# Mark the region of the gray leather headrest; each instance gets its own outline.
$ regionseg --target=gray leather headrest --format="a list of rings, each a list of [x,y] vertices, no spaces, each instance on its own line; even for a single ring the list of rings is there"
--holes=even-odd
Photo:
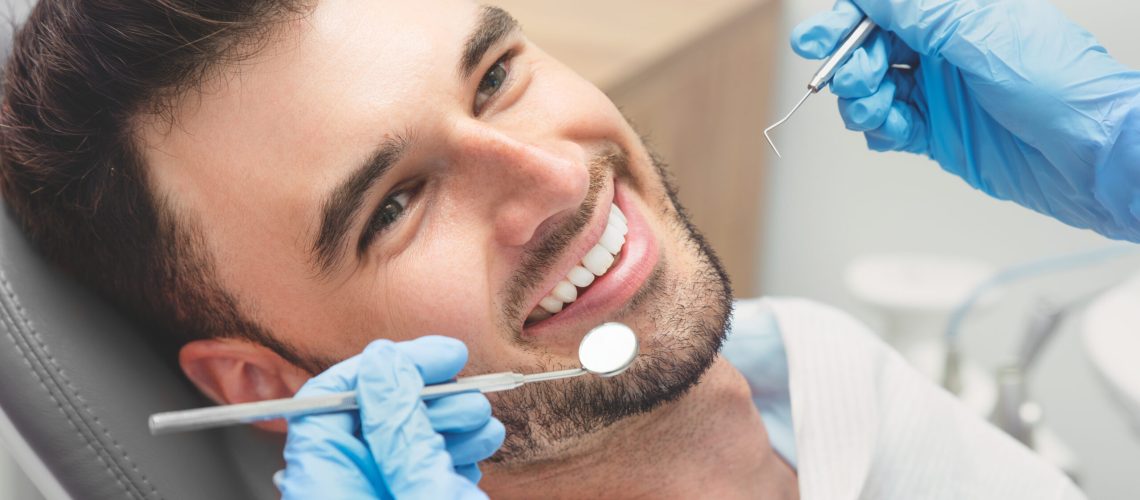
[[[249,427],[154,437],[147,431],[147,417],[153,412],[196,407],[207,403],[169,361],[163,360],[143,336],[161,333],[144,331],[115,312],[107,304],[47,264],[33,251],[5,209],[0,219],[0,407],[39,460],[70,496],[85,499],[177,499],[276,498],[271,473],[281,467],[279,441]]]
[[[142,331],[111,309],[107,304],[45,263],[31,248],[4,208],[0,208],[0,420],[4,431],[15,429],[19,446],[5,447],[27,471],[35,473],[46,493],[82,499],[225,499],[278,498],[270,475],[281,467],[280,440],[249,428],[240,428],[155,437],[147,431],[147,417],[153,412],[196,407],[208,404],[170,362],[165,362],[143,336],[161,333]],[[11,26],[26,16],[32,0],[3,0],[0,27],[0,52],[6,56],[11,39]]]

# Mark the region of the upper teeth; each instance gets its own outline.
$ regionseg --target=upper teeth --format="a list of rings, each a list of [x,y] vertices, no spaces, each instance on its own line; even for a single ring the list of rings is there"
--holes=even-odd
[[[586,253],[578,265],[571,269],[564,279],[556,284],[548,296],[544,297],[528,317],[528,321],[539,321],[561,311],[565,305],[573,302],[578,298],[579,289],[589,286],[595,278],[604,275],[612,265],[623,247],[628,229],[626,218],[617,205],[612,205],[606,227],[598,243]]]

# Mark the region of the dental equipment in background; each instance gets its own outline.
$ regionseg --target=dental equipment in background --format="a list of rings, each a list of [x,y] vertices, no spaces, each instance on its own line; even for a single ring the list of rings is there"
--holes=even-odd
[[[479,391],[484,393],[510,390],[528,383],[572,378],[589,373],[605,378],[621,374],[632,364],[639,351],[638,339],[632,329],[621,323],[607,323],[590,330],[580,342],[579,351],[580,368],[531,374],[508,372],[458,378],[454,382],[427,386],[420,392],[423,399],[432,399],[458,393]],[[358,409],[356,391],[305,398],[290,398],[153,414],[148,421],[151,435],[190,431],[274,419]]]
[[[870,35],[876,26],[869,17],[864,17],[834,53],[826,60],[807,85],[808,91],[799,101],[786,116],[764,130],[765,137],[778,157],[783,158],[771,137],[770,132],[790,119],[794,114],[812,94],[817,93],[829,83],[838,69]]]
[[[1035,447],[1034,429],[1041,421],[1041,409],[1029,397],[1026,383],[1029,373],[1034,367],[1046,345],[1056,337],[1066,319],[1070,317],[1111,287],[1103,287],[1065,303],[1058,303],[1045,299],[1039,299],[1031,310],[1029,324],[1014,358],[997,370],[998,399],[992,419],[996,425],[1022,443],[1031,448]]]
[[[1043,457],[1047,461],[1066,473],[1078,485],[1082,479],[1079,462],[1071,449],[1044,421],[1044,411],[1031,397],[1028,385],[1029,377],[1046,346],[1055,338],[1064,322],[1105,291],[1105,286],[1063,302],[1040,300],[1032,311],[1027,329],[1010,361],[1000,365],[994,374],[997,397],[989,417],[996,426]],[[1040,259],[1007,267],[976,286],[951,313],[944,333],[945,353],[942,386],[952,393],[960,396],[964,387],[961,348],[962,329],[971,311],[989,294],[1008,285],[1056,273],[1100,265],[1113,260],[1140,255],[1140,251],[1133,245],[1115,245],[1109,247]]]
[[[1110,247],[1045,258],[1011,266],[1000,271],[974,288],[962,302],[952,311],[944,334],[946,347],[943,375],[941,385],[950,392],[956,395],[960,394],[962,389],[960,338],[962,326],[972,310],[986,295],[1001,287],[1027,279],[1059,272],[1096,265],[1118,258],[1140,255],[1140,251],[1133,245],[1115,245]]]
[[[997,400],[990,420],[1007,434],[1041,455],[1048,461],[1063,471],[1077,484],[1081,484],[1080,467],[1073,451],[1045,422],[1043,408],[1031,397],[1028,382],[1032,370],[1036,365],[1045,347],[1057,336],[1066,320],[1082,310],[1092,301],[1118,284],[1114,283],[1083,294],[1077,298],[1061,303],[1043,298],[1038,300],[1030,312],[1029,325],[1012,360],[996,369]]]

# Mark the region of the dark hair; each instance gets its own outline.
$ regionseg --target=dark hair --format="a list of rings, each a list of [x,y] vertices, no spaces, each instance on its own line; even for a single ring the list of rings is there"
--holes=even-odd
[[[198,89],[213,68],[253,55],[267,41],[277,21],[304,11],[298,0],[42,0],[16,34],[3,78],[3,104],[0,110],[0,179],[4,200],[30,239],[46,257],[81,279],[148,326],[159,330],[160,345],[172,350],[193,338],[240,337],[264,344],[303,368],[302,358],[242,312],[235,297],[221,287],[193,217],[175,212],[153,189],[138,150],[133,125],[143,115],[153,115],[172,120],[173,100]]]

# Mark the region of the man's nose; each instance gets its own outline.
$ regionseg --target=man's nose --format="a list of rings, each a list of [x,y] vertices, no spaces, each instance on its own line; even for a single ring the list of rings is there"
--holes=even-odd
[[[542,144],[498,131],[482,131],[462,140],[463,161],[473,167],[471,180],[478,187],[473,192],[481,201],[492,221],[495,239],[503,246],[523,246],[532,240],[544,222],[574,215],[586,199],[590,186],[590,169],[582,150],[573,143],[558,143]]]

